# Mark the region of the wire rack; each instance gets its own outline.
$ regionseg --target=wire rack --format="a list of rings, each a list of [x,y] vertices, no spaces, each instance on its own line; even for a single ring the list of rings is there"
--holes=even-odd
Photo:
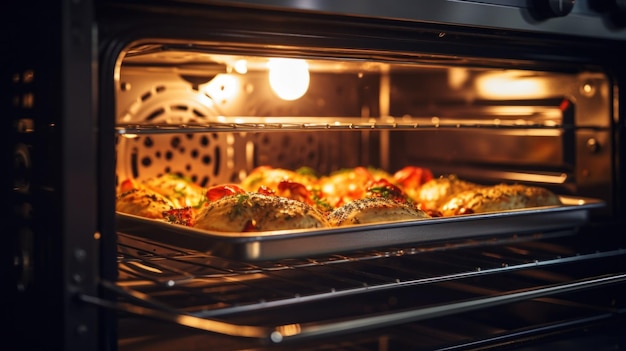
[[[204,297],[188,305],[184,302],[177,303],[202,316],[214,316],[271,307],[394,289],[407,286],[426,285],[496,274],[563,265],[626,255],[626,249],[597,250],[572,248],[549,243],[544,240],[558,240],[562,233],[521,236],[515,235],[511,236],[432,244],[416,247],[393,248],[386,250],[356,252],[349,255],[335,255],[320,257],[249,263],[215,257],[208,254],[181,249],[120,233],[119,254],[119,267],[120,277],[116,285],[162,295],[165,300],[179,292],[188,295],[195,292]],[[530,240],[538,238],[543,241]]]

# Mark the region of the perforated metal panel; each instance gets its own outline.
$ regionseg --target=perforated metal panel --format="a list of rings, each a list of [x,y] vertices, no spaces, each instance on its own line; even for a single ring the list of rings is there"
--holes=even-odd
[[[183,174],[202,186],[241,181],[253,167],[264,165],[294,169],[305,166],[314,168],[323,175],[341,167],[357,166],[364,164],[371,165],[369,152],[362,152],[361,146],[369,143],[370,138],[353,132],[328,132],[310,131],[236,132],[231,131],[205,132],[140,134],[122,133],[117,138],[117,181],[131,178],[139,181],[167,173]],[[218,123],[235,118],[238,123],[246,123],[246,117],[232,117],[241,114],[263,111],[266,115],[285,114],[285,107],[279,103],[270,109],[268,92],[257,92],[264,89],[256,77],[245,85],[249,91],[234,97],[228,94],[228,85],[220,85],[220,79],[212,76],[207,77],[207,82],[200,83],[171,69],[141,70],[124,70],[119,82],[117,94],[117,122],[122,125],[158,125],[162,128],[175,128],[191,123]]]

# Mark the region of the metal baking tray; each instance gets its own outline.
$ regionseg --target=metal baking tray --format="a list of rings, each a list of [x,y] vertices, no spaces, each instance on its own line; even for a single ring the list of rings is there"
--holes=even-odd
[[[208,253],[212,255],[239,260],[254,261],[310,257],[319,255],[406,245],[426,242],[503,234],[517,234],[563,230],[574,230],[588,221],[590,210],[604,206],[604,202],[597,199],[560,196],[563,205],[532,208],[499,212],[431,218],[407,221],[357,225],[345,227],[317,229],[235,233],[225,232],[212,232],[117,212],[117,231],[186,249]]]

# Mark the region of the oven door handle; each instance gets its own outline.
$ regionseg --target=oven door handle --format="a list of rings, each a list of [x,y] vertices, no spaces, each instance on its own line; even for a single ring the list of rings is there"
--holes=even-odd
[[[601,276],[563,283],[516,291],[479,298],[415,309],[404,310],[337,321],[317,323],[297,323],[278,326],[255,326],[235,324],[217,320],[203,318],[183,313],[155,301],[146,294],[120,287],[110,282],[102,281],[101,285],[119,295],[137,302],[137,304],[111,301],[96,297],[85,295],[78,295],[79,300],[107,308],[166,321],[193,328],[232,336],[268,339],[273,343],[277,343],[308,338],[319,338],[367,330],[423,320],[497,306],[505,304],[549,296],[562,293],[577,291],[626,282],[626,273]]]

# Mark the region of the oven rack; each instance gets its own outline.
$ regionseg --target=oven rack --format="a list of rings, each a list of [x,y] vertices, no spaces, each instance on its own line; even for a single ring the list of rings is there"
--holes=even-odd
[[[299,123],[289,122],[230,122],[169,124],[165,123],[143,124],[118,124],[115,128],[118,135],[130,135],[176,133],[240,132],[273,131],[346,131],[353,130],[357,131],[412,130],[451,129],[471,128],[492,129],[510,129],[514,130],[527,129],[552,131],[563,127],[563,125],[550,121],[535,122],[521,119],[507,120],[496,119],[471,121],[465,120],[440,120],[435,116],[431,120],[419,122],[382,122],[378,121],[372,122],[364,121],[348,122],[303,122]],[[315,117],[308,120],[320,120]]]
[[[117,283],[103,282],[104,287],[114,291],[121,299],[116,303],[86,297],[82,300],[130,313],[168,321],[194,328],[233,336],[263,339],[276,343],[378,328],[404,322],[428,319],[520,301],[597,288],[626,282],[626,272],[620,270],[626,257],[626,248],[600,247],[592,240],[584,240],[580,246],[570,246],[572,241],[563,241],[564,232],[538,235],[501,237],[450,242],[418,247],[400,248],[305,259],[249,263],[234,261],[174,247],[123,234],[119,235],[119,254],[118,258],[120,277]],[[320,304],[326,306],[334,302],[395,293],[400,289],[429,289],[438,285],[462,286],[469,291],[483,290],[469,298],[434,301],[430,304],[379,313],[367,313],[345,321],[332,316],[306,323],[287,323],[283,320],[249,320],[249,316],[261,315],[285,315],[284,310],[295,311]],[[473,288],[469,281],[476,279],[486,280],[493,275],[495,281],[517,282],[518,276],[538,281],[528,286],[490,287]],[[603,315],[624,314],[626,306],[587,306],[582,309],[598,312]],[[567,271],[586,271],[581,275],[564,279],[558,267],[568,266]],[[599,267],[591,272],[586,272],[590,267]],[[576,269],[571,266],[580,266],[586,269]]]

